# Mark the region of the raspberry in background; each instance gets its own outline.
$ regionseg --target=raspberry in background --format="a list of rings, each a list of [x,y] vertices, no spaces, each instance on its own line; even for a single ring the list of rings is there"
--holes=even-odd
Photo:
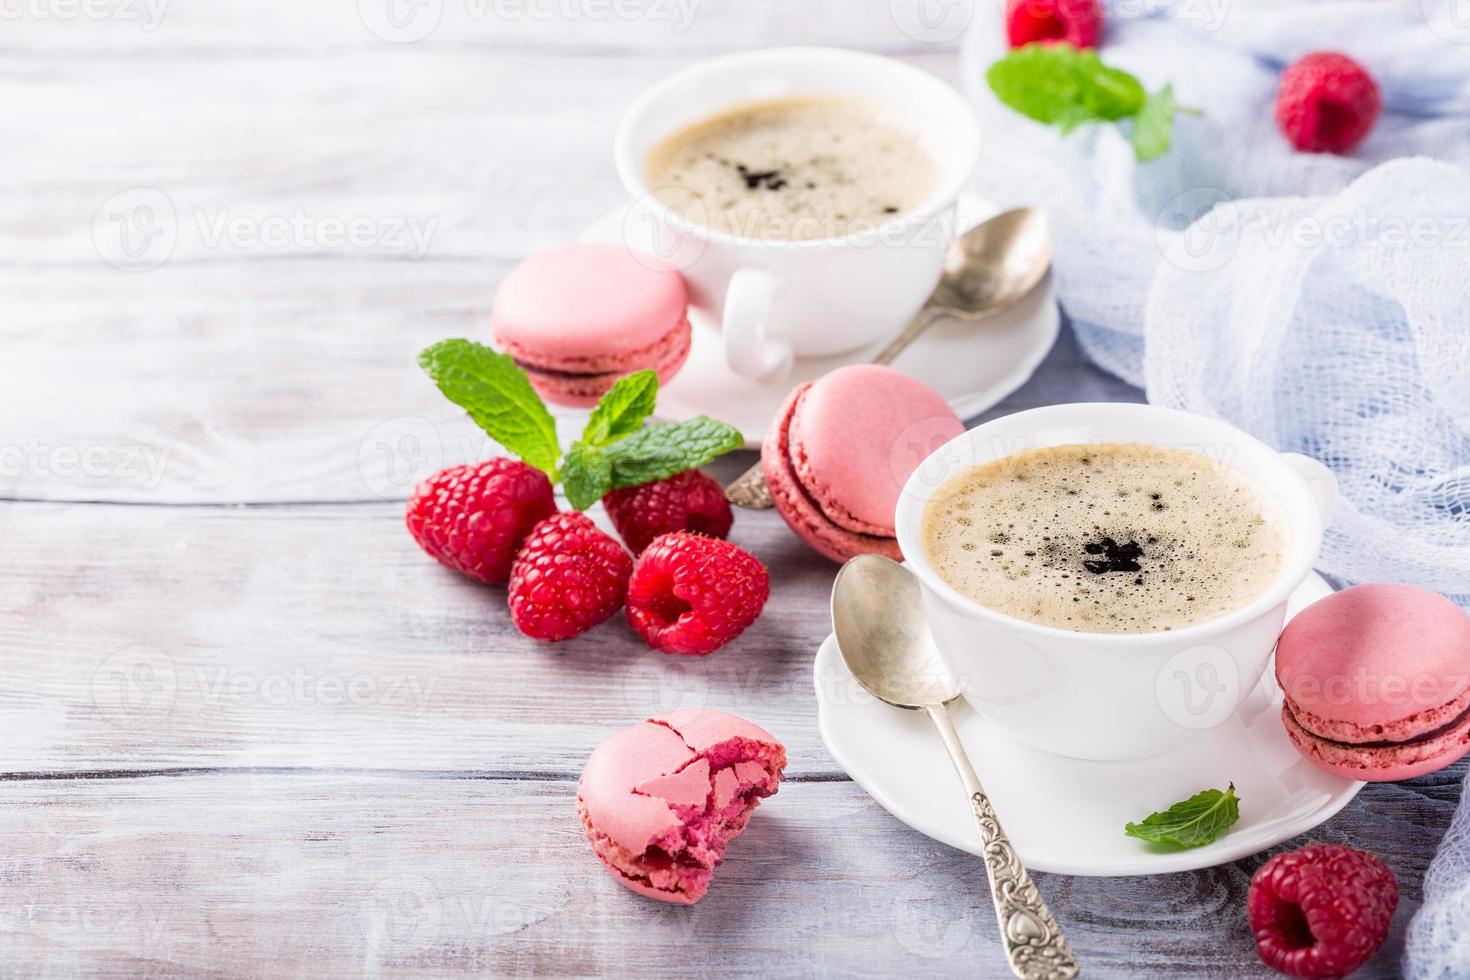
[[[1385,940],[1398,899],[1397,883],[1391,871],[1379,859],[1365,852],[1337,845],[1313,844],[1294,851],[1274,856],[1253,875],[1248,893],[1247,910],[1258,953],[1263,963],[1282,973],[1298,978],[1342,978],[1369,961]]]
[[[633,564],[630,556],[618,542],[597,528],[584,513],[559,513],[539,524],[526,539],[510,575],[509,602],[512,619],[518,630],[528,637],[554,642],[572,638],[607,620],[622,606]]]
[[[1308,152],[1348,153],[1371,132],[1381,110],[1381,97],[1378,85],[1362,65],[1346,55],[1335,52],[1315,52],[1306,55],[1288,67],[1282,75],[1274,113],[1282,132],[1296,149]]]
[[[727,537],[733,522],[733,513],[719,483],[697,470],[689,470],[667,479],[628,489],[612,490],[601,499],[618,533],[635,555],[642,553],[655,538],[667,533],[690,531],[717,538]]]
[[[631,624],[652,648],[669,654],[708,655],[737,637],[758,618],[769,596],[769,575],[759,560],[730,542],[680,531],[657,538],[639,557],[628,585],[627,612]]]
[[[516,553],[525,537],[539,522],[557,512],[552,485],[545,473],[519,461],[501,457],[481,463],[448,468],[421,482],[408,502],[406,521],[412,536],[426,552],[445,565],[477,581],[495,584],[507,582]]]
[[[1014,49],[1033,43],[1051,43],[1062,42],[1079,49],[1096,47],[1102,34],[1103,16],[1098,0],[1008,0],[1005,12],[1006,28],[1009,45]]]

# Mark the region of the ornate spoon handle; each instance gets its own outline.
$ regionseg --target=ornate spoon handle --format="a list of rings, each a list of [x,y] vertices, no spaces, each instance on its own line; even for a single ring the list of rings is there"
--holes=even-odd
[[[970,800],[983,845],[985,863],[1006,955],[1014,976],[1023,980],[1071,980],[1079,975],[1080,968],[1074,953],[1006,835],[955,730],[947,705],[929,705],[926,710],[940,732],[955,768],[970,795]]]

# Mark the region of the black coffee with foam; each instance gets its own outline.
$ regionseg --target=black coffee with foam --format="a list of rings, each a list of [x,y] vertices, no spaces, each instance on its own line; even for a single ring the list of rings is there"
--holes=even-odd
[[[1142,633],[1177,629],[1223,616],[1262,595],[1279,577],[1284,547],[1281,519],[1265,495],[1245,473],[1194,452],[1136,444],[1065,445],[1020,453],[957,474],[945,483],[925,511],[924,540],[931,563],[947,582],[972,600],[1007,615],[1067,630],[1104,633]]]

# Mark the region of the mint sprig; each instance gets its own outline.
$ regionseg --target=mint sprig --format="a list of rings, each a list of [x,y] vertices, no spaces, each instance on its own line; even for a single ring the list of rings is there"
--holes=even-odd
[[[651,426],[609,447],[607,452],[611,465],[611,489],[629,488],[664,479],[686,470],[700,467],[727,453],[744,447],[744,439],[740,432],[728,424],[701,416],[676,424]]]
[[[655,409],[658,386],[657,374],[649,369],[620,378],[600,401],[591,414],[581,441],[591,446],[602,446],[638,431]]]
[[[478,343],[463,339],[451,339],[432,345],[419,355],[419,364],[449,400],[464,408],[474,422],[506,450],[556,480],[560,446],[557,438],[555,421],[530,383],[525,371],[509,357]]]
[[[1213,789],[1205,790],[1184,801],[1175,804],[1165,811],[1153,813],[1138,823],[1129,822],[1125,826],[1125,833],[1129,836],[1176,849],[1190,849],[1213,843],[1240,819],[1239,801],[1232,782],[1224,791]]]
[[[589,508],[610,490],[638,486],[706,465],[723,454],[744,447],[743,435],[733,427],[701,416],[678,424],[644,426],[656,406],[658,379],[654,371],[641,371],[620,379],[601,399],[590,416],[581,438],[562,457],[553,419],[522,368],[509,357],[469,340],[446,340],[423,351],[418,361],[447,397],[465,409],[473,420],[505,449],[560,482],[569,502],[577,511]]]
[[[1032,44],[1013,51],[991,65],[985,78],[1002,103],[1037,122],[1058,126],[1064,135],[1087,123],[1131,120],[1131,136],[1136,158],[1142,163],[1166,154],[1171,144],[1173,120],[1176,112],[1199,113],[1176,105],[1171,85],[1150,96],[1139,80],[1128,72],[1105,65],[1093,50],[1080,50],[1065,44]]]

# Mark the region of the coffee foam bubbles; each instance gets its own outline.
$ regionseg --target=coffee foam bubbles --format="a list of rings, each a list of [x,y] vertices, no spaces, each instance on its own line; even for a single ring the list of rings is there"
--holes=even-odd
[[[953,588],[982,605],[1017,618],[1078,632],[1143,633],[1177,629],[1223,616],[1262,595],[1280,575],[1284,545],[1281,518],[1262,491],[1243,472],[1190,451],[1137,444],[1065,445],[1023,452],[960,473],[947,480],[925,510],[924,541],[933,567]]]

